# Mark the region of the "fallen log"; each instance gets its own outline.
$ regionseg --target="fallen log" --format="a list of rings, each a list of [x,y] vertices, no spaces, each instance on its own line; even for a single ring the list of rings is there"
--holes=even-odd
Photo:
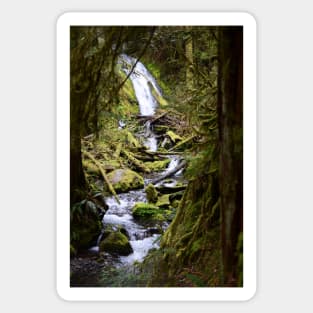
[[[136,167],[146,173],[150,173],[151,171],[150,169],[146,167],[144,163],[140,161],[136,158],[135,158],[133,154],[129,152],[124,149],[122,149],[121,152],[123,154],[128,158],[130,162],[134,164]]]
[[[99,169],[99,170],[105,181],[108,186],[109,190],[112,194],[118,203],[119,204],[121,204],[119,199],[113,186],[112,185],[109,181],[103,169],[101,164],[92,156],[92,154],[86,151],[82,151],[83,155],[84,155],[89,158],[89,159],[95,163],[95,164]]]
[[[157,178],[151,181],[153,182],[150,183],[155,184],[159,182],[164,179],[173,175],[180,170],[185,167],[187,163],[185,162],[187,161],[183,161],[179,164],[173,169],[164,174]]]
[[[161,185],[162,186],[157,186],[155,187],[157,191],[163,194],[172,194],[186,189],[187,185],[178,186],[174,186],[170,187]]]
[[[173,147],[168,150],[170,152],[178,148],[188,142],[196,137],[196,135],[193,135],[181,141]]]

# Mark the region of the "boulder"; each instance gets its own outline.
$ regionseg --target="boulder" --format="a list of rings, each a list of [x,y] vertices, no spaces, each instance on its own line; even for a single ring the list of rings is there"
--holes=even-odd
[[[101,231],[102,225],[100,215],[98,214],[96,205],[93,202],[84,200],[82,202],[74,204],[71,208],[71,222],[70,227],[71,239],[71,243],[75,249],[88,248],[96,239]]]
[[[109,173],[107,176],[108,179],[117,193],[119,193],[126,192],[130,190],[139,189],[144,187],[144,182],[143,177],[138,174],[135,172],[129,169],[118,169]]]
[[[123,233],[119,231],[114,231],[116,232],[112,232],[105,237],[100,243],[100,251],[104,251],[113,254],[123,255],[125,256],[131,254],[133,251],[128,239]]]
[[[157,206],[161,208],[169,208],[171,203],[170,202],[170,198],[169,200],[170,195],[168,194],[163,194],[165,195],[160,196],[157,201],[156,206]]]
[[[156,202],[158,198],[158,193],[156,189],[153,185],[153,184],[149,183],[145,189],[146,194],[148,202],[151,203],[156,203]]]
[[[137,203],[136,203],[132,210],[133,216],[136,218],[140,219],[149,218],[153,218],[159,214],[160,214],[160,212],[159,207],[153,204],[139,202]]]

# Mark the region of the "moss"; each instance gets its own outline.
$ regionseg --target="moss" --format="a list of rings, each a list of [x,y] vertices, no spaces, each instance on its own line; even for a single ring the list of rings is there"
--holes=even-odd
[[[139,142],[133,135],[131,132],[127,131],[126,134],[126,141],[128,145],[132,147],[137,148],[141,147],[140,143]]]
[[[131,170],[127,169],[118,169],[113,171],[107,175],[108,179],[117,193],[125,192],[130,190],[139,189],[144,187],[144,181],[142,176]]]
[[[75,256],[77,252],[75,248],[74,249],[73,245],[70,245],[70,255],[71,257]]]
[[[86,172],[92,175],[101,175],[99,169],[92,161],[88,159],[84,159],[82,162],[83,167]]]
[[[115,160],[108,160],[110,161],[105,161],[103,162],[103,166],[104,170],[109,170],[107,171],[117,169],[121,166],[119,162]]]
[[[100,244],[100,251],[103,251],[108,252],[114,254],[124,255],[128,255],[132,253],[133,251],[128,239],[124,234],[119,231],[115,231],[117,232],[111,232]]]
[[[165,169],[170,162],[170,159],[165,159],[165,160],[150,162],[145,162],[146,167],[150,169],[153,172],[161,171]]]
[[[163,134],[167,132],[169,128],[168,126],[164,125],[154,125],[154,132],[161,134]]]
[[[149,183],[145,189],[146,194],[148,202],[152,203],[156,203],[158,199],[158,193],[155,187],[150,183],[150,185]]]
[[[174,132],[170,130],[171,131],[167,131],[166,134],[170,139],[173,143],[177,143],[177,142],[182,140],[182,138],[178,135],[174,133]]]
[[[70,234],[71,244],[75,249],[86,248],[90,247],[92,243],[98,236],[100,232],[102,227],[101,218],[98,213],[96,205],[90,201],[83,200],[83,201],[74,204],[70,209]]]
[[[167,208],[169,207],[171,203],[170,204],[169,196],[171,195],[167,194],[165,194],[161,196],[158,199],[158,200],[156,204],[158,207]]]
[[[150,86],[150,89],[152,94],[157,101],[160,106],[160,107],[164,108],[168,106],[168,102],[167,101],[163,96],[158,94],[153,87],[154,86]]]
[[[175,200],[172,202],[172,206],[175,208],[179,208],[178,207],[180,203],[180,201],[179,200]]]
[[[156,205],[139,202],[137,203],[136,203],[132,210],[133,215],[134,217],[139,219],[144,218],[156,218],[159,213],[160,215],[160,209]]]

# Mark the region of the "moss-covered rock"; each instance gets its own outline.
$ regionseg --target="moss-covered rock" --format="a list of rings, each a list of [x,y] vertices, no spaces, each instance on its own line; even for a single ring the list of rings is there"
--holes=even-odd
[[[133,216],[136,218],[140,219],[151,218],[155,218],[159,213],[160,215],[160,209],[156,205],[145,203],[139,202],[137,203],[136,203],[132,210]]]
[[[156,202],[158,199],[158,193],[156,189],[153,184],[149,183],[145,189],[146,194],[148,202],[151,203],[156,203]]]
[[[128,239],[122,232],[118,231],[114,232],[112,232],[101,241],[100,246],[100,251],[104,251],[113,254],[124,255],[128,255],[132,253],[133,251]]]
[[[110,182],[117,193],[119,193],[126,192],[130,190],[139,189],[144,187],[144,181],[142,176],[131,170],[127,169],[117,169],[108,174],[107,177]]]
[[[163,159],[165,160],[150,162],[145,162],[146,167],[150,169],[153,172],[161,171],[165,169],[170,162],[170,159]]]
[[[159,197],[157,202],[156,205],[157,206],[161,208],[167,208],[169,207],[171,203],[170,204],[169,194],[165,194]]]
[[[88,248],[96,239],[101,231],[102,225],[100,216],[97,210],[96,205],[91,201],[84,201],[74,204],[71,208],[70,217],[71,221],[70,226],[70,230],[71,244],[76,250],[82,248]]]
[[[84,170],[89,174],[95,176],[102,176],[98,167],[94,162],[89,159],[84,159],[82,162]],[[101,162],[103,170],[107,171],[111,171],[120,167],[120,163],[118,161],[114,160],[109,160],[111,161],[107,161]]]
[[[88,159],[84,159],[82,162],[83,167],[86,173],[87,172],[88,174],[95,175],[101,175],[99,168],[90,160]]]

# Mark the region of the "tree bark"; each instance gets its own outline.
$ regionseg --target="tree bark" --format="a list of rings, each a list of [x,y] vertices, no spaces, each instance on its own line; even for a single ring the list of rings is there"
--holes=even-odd
[[[238,256],[236,250],[239,235],[243,229],[243,119],[243,31],[242,27],[222,27],[219,33],[219,68],[218,113],[220,154],[219,167],[220,175],[219,175],[221,214],[222,219],[221,232],[223,263],[224,284],[228,286],[238,286],[238,273],[243,270],[238,268]]]
[[[190,26],[186,26],[186,29],[189,33],[187,40],[186,38],[185,49],[185,56],[187,60],[188,63],[186,67],[186,85],[187,89],[192,89],[193,87],[193,42],[191,33],[192,27]]]

